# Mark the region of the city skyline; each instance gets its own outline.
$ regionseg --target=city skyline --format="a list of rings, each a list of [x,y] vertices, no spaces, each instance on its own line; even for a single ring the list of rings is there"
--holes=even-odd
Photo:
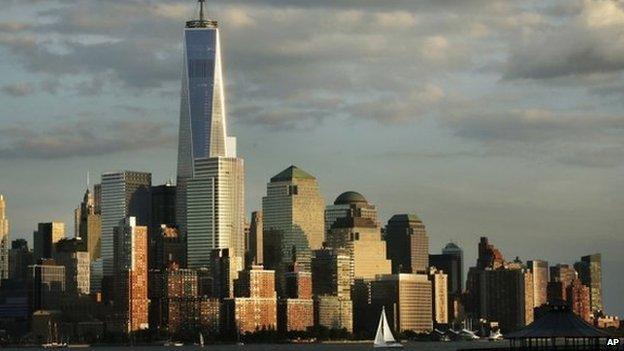
[[[544,259],[554,263],[573,263],[578,257],[596,252],[603,252],[605,304],[610,313],[624,314],[615,297],[622,295],[622,288],[607,278],[615,279],[622,259],[616,255],[623,249],[621,210],[622,206],[621,181],[617,178],[622,169],[621,159],[610,152],[608,147],[598,150],[582,148],[573,155],[558,155],[564,160],[577,155],[579,159],[562,162],[547,151],[542,157],[540,147],[549,151],[556,145],[546,146],[544,141],[554,137],[555,144],[565,144],[569,137],[585,130],[592,120],[569,112],[577,106],[569,100],[578,95],[589,100],[594,96],[578,91],[564,92],[575,89],[565,86],[571,75],[586,79],[587,89],[610,88],[613,83],[588,68],[581,72],[561,73],[545,78],[535,77],[540,67],[529,67],[524,71],[514,65],[523,52],[510,54],[508,77],[499,83],[510,94],[515,93],[518,86],[536,84],[543,93],[560,94],[562,107],[548,105],[550,111],[526,110],[528,102],[510,101],[510,107],[520,103],[521,113],[503,106],[504,112],[511,112],[509,120],[487,114],[493,111],[484,110],[482,119],[450,121],[459,124],[453,138],[446,139],[444,130],[428,127],[431,121],[391,121],[390,125],[378,128],[376,122],[352,117],[340,119],[340,111],[330,115],[337,118],[336,124],[327,122],[323,117],[305,117],[301,123],[305,126],[321,121],[308,137],[296,123],[306,111],[305,105],[286,112],[276,109],[274,118],[286,116],[274,122],[256,116],[239,102],[235,109],[237,119],[233,129],[241,138],[240,152],[248,161],[248,188],[246,215],[253,209],[260,209],[260,198],[271,175],[291,164],[300,166],[318,176],[326,205],[342,191],[354,190],[362,193],[379,207],[381,223],[385,223],[391,214],[416,212],[427,225],[431,243],[430,252],[437,252],[448,239],[455,239],[466,250],[465,262],[473,262],[477,238],[482,235],[490,236],[510,256],[520,256],[524,259]],[[0,162],[13,164],[0,181],[0,186],[8,201],[8,214],[12,224],[11,239],[26,238],[30,241],[36,223],[61,220],[71,229],[72,210],[83,194],[82,175],[89,170],[94,174],[125,168],[152,172],[156,175],[154,185],[174,177],[175,147],[161,148],[176,129],[176,99],[163,92],[165,102],[156,104],[167,112],[154,119],[132,119],[136,124],[126,125],[131,132],[138,133],[137,128],[151,131],[150,137],[163,143],[141,145],[123,144],[124,149],[95,151],[85,148],[86,154],[74,151],[74,145],[81,145],[81,140],[74,133],[92,134],[90,126],[77,126],[68,130],[71,142],[67,149],[57,148],[49,135],[39,134],[32,136],[36,143],[30,148],[24,147],[30,154],[16,152],[11,143],[20,133],[11,133],[8,146],[3,143],[0,154]],[[304,8],[291,3],[275,15],[268,15],[272,5],[267,1],[253,7],[238,1],[234,6],[219,5],[214,17],[221,18],[230,26],[232,40],[227,41],[231,48],[230,73],[235,75],[228,95],[242,101],[247,94],[255,98],[253,86],[243,85],[246,73],[253,84],[261,83],[245,65],[237,39],[251,27],[258,28],[263,19],[281,29],[294,26],[294,19],[289,19],[289,10],[295,18],[304,14],[318,15],[319,9],[313,5]],[[405,9],[345,5],[337,13],[348,18],[339,24],[321,26],[322,34],[330,37],[329,44],[337,45],[331,39],[331,33],[351,32],[365,20],[357,18],[356,14],[377,20],[380,29],[389,33],[420,29],[418,11],[437,11],[434,5],[430,8],[415,8],[405,4]],[[554,10],[558,9],[562,20],[589,33],[611,33],[607,23],[600,26],[590,22],[595,14],[609,14],[612,23],[621,23],[622,7],[613,4],[591,5],[582,2],[576,7],[518,10],[525,23],[515,24],[519,28],[557,32],[556,28],[540,27],[538,22],[552,20]],[[436,86],[434,80],[444,80],[439,76],[420,81],[412,97],[405,99],[406,103],[414,103],[438,109],[430,103],[441,96],[451,97],[456,91],[446,86]],[[599,126],[589,130],[596,138],[595,148],[615,143],[608,136],[610,130],[617,132],[621,121],[618,112],[605,107],[594,115]],[[47,78],[45,71],[33,65],[37,79],[20,72],[8,75],[12,82],[4,85],[2,101],[28,101],[30,95],[18,95],[28,90],[10,84]],[[17,50],[21,32],[32,30],[7,25],[2,38],[2,57],[19,58],[21,51]],[[487,141],[513,148],[514,138],[536,143],[537,150],[523,150],[525,155],[505,155],[505,147],[499,149],[503,154],[494,153]],[[102,107],[92,103],[92,98],[69,92],[56,92],[72,95],[79,114],[87,112],[98,114]],[[37,142],[51,143],[52,161],[37,160]],[[156,98],[135,93],[140,96],[122,99],[132,107],[152,104]],[[358,162],[363,147],[370,141],[378,154],[368,155],[365,164]],[[4,115],[13,115],[17,111],[30,114],[28,109],[15,107],[16,102],[10,102],[0,112]],[[332,90],[322,91],[323,82],[311,81],[320,91],[313,95],[319,102],[332,103],[323,94]],[[449,54],[444,48],[444,35],[440,38],[429,36],[431,48],[441,47],[442,54]],[[41,92],[37,86],[31,97],[41,104],[52,97]],[[263,82],[259,89],[267,87],[274,94],[278,79]],[[350,79],[374,77],[361,75],[362,62],[356,61],[358,65]],[[287,39],[283,44],[292,51],[290,55],[297,57],[297,45]],[[421,106],[403,106],[403,113],[418,113]],[[266,95],[260,95],[254,103],[270,105]],[[32,115],[43,117],[38,104],[33,104]],[[77,29],[57,28],[58,33],[75,34]],[[168,121],[165,132],[152,122]],[[50,179],[43,181],[38,175],[49,169]],[[604,74],[617,78],[621,71],[614,69]],[[604,92],[594,98],[609,101],[608,92]],[[104,89],[104,100],[114,97],[114,93]],[[485,99],[492,91],[484,88],[479,97]],[[97,46],[97,37],[88,40],[86,46]],[[347,135],[352,130],[363,133],[361,138]],[[480,75],[475,81],[481,83],[493,84]],[[526,100],[543,104],[543,100],[533,96]],[[474,154],[475,138],[483,143]],[[175,22],[178,30],[166,35],[179,37],[179,23]],[[163,17],[176,16],[171,7]],[[53,107],[54,114],[63,114],[61,107]],[[63,84],[72,84],[72,77],[65,77]],[[392,51],[397,60],[402,58],[401,52]],[[285,107],[293,108],[289,99],[284,99]],[[7,117],[9,122],[4,128],[12,127],[13,117]],[[264,155],[284,155],[270,160]],[[284,144],[296,146],[289,150],[283,150]],[[374,59],[380,59],[373,52],[365,51]],[[367,131],[371,126],[378,133],[372,135]],[[377,111],[380,119],[389,111]],[[571,119],[562,125],[558,117]],[[416,50],[417,43],[411,42],[407,46]],[[353,170],[366,176],[353,177]],[[448,36],[446,45],[453,42],[453,36]],[[537,24],[531,22],[531,14],[541,16],[533,19]],[[297,140],[302,140],[305,147],[297,146]],[[587,155],[587,150],[596,151],[596,155]],[[512,11],[504,6],[496,11]],[[414,135],[422,137],[422,141],[414,141]],[[566,111],[563,117],[552,113]],[[548,85],[558,86],[556,93]],[[334,62],[341,62],[340,57],[333,57]],[[314,52],[303,52],[307,56],[313,56]],[[479,167],[473,167],[472,161],[477,161]],[[428,38],[425,34],[418,36],[423,40]],[[386,141],[371,141],[372,137]],[[274,51],[275,58],[279,58],[278,51]],[[146,90],[157,89],[147,85]],[[485,21],[494,28],[495,23]],[[569,133],[563,138],[559,133]],[[346,91],[353,87],[341,87]],[[401,105],[401,97],[395,103]],[[513,67],[517,76],[514,81]],[[398,87],[406,82],[397,82]],[[365,115],[366,109],[358,112]],[[128,155],[137,150],[137,155]],[[479,65],[468,65],[473,69]],[[278,129],[280,133],[267,129]],[[441,57],[450,60],[454,57]]]

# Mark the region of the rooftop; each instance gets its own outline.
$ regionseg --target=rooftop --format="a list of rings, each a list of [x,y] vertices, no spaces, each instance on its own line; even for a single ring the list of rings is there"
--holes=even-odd
[[[305,171],[293,165],[292,165],[270,179],[271,182],[290,181],[294,179],[317,179]]]

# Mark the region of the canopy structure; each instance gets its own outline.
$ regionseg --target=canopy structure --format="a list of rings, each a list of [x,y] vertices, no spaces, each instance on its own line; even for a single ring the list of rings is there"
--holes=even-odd
[[[564,301],[557,301],[549,303],[549,311],[542,317],[520,330],[505,335],[505,339],[510,340],[510,350],[599,350],[606,349],[606,340],[612,336],[608,333],[596,328],[582,319],[570,310],[569,306]]]

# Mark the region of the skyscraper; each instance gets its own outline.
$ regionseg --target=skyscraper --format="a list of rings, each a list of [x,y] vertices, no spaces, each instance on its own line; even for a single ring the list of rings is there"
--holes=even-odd
[[[75,232],[76,236],[81,238],[86,245],[91,261],[96,260],[101,257],[101,229],[102,231],[101,215],[96,212],[94,197],[89,188],[87,187],[82,201],[80,205],[75,211]]]
[[[310,271],[311,250],[322,247],[324,222],[323,214],[324,202],[321,196],[316,178],[308,173],[294,166],[291,166],[270,179],[270,183],[267,184],[267,195],[263,197],[264,235],[264,262],[267,268],[275,270],[278,292],[281,297],[283,290],[284,274],[289,266],[295,261],[306,271]]]
[[[385,236],[388,258],[392,260],[392,269],[394,273],[428,273],[428,253],[429,248],[427,232],[423,223],[415,214],[399,214],[392,217],[388,222],[386,229]]]
[[[449,255],[457,257],[458,265],[456,274],[451,274],[451,272],[446,272],[449,276],[449,282],[450,292],[455,293],[461,293],[463,290],[463,283],[464,285],[463,276],[464,268],[463,253],[463,249],[453,242],[449,242],[442,250],[442,255]]]
[[[15,282],[25,282],[28,275],[28,266],[33,264],[33,255],[31,250],[29,250],[27,241],[24,239],[17,239],[12,241],[11,248],[9,252],[9,265],[10,271],[9,278]]]
[[[219,31],[217,22],[205,19],[203,5],[201,0],[199,19],[186,22],[184,33],[184,59],[181,93],[176,200],[176,221],[183,239],[187,242],[187,259],[189,268],[207,267],[210,263],[210,251],[227,249],[231,258],[230,262],[237,265],[236,270],[241,270],[244,257],[244,164],[242,159],[237,157],[236,148],[236,138],[227,135],[227,129]]]
[[[326,233],[326,245],[331,248],[338,249],[346,249],[350,257],[350,285],[357,279],[374,279],[377,274],[389,274],[391,270],[391,262],[386,257],[386,246],[381,236],[381,229],[376,221],[376,210],[361,194],[354,192],[347,192],[338,196],[333,205],[326,208],[326,218],[332,222]],[[336,210],[342,207],[342,213]]]
[[[2,280],[9,278],[9,255],[8,255],[10,243],[9,234],[9,222],[6,216],[6,203],[2,194],[0,194],[0,285]]]
[[[579,278],[583,284],[589,287],[590,295],[590,303],[592,312],[603,311],[602,296],[601,254],[599,253],[594,254],[581,257],[581,261],[574,264],[574,267],[578,273]]]
[[[38,262],[39,259],[47,259],[53,257],[54,245],[56,243],[65,237],[65,224],[61,222],[49,222],[47,223],[39,223],[37,231],[33,232],[34,252],[34,262]]]
[[[114,237],[113,228],[117,226],[119,222],[128,217],[135,217],[137,225],[148,225],[150,218],[150,201],[151,173],[131,171],[119,171],[121,172],[108,173],[102,174],[101,189],[101,214],[102,212],[101,252],[103,260],[103,273],[105,278],[113,276],[114,270],[114,256],[113,245]]]
[[[128,217],[120,221],[114,229],[113,256],[114,262],[113,267],[115,283],[114,301],[120,318],[119,322],[125,332],[129,333],[148,328],[148,291],[147,287],[148,275],[147,248],[147,226],[138,226],[135,217]]]
[[[63,239],[55,244],[54,260],[57,264],[65,267],[65,289],[66,293],[74,295],[81,294],[90,294],[90,256],[85,242],[80,238],[73,238],[71,239]]]
[[[250,265],[253,264],[257,265],[259,264],[263,264],[263,218],[262,211],[254,211],[251,216],[251,220],[249,232],[249,242],[247,246],[248,247],[247,251],[248,259]]]
[[[549,267],[548,262],[541,260],[533,260],[528,262],[528,266],[533,275],[533,283],[534,307],[539,307],[547,302],[547,287],[548,281]]]
[[[235,138],[227,136],[227,131],[219,30],[217,22],[205,19],[203,8],[203,1],[200,1],[200,10],[199,19],[186,22],[184,33],[184,58],[181,93],[178,157],[176,219],[183,233],[186,233],[187,218],[186,211],[187,181],[195,176],[195,160],[200,159],[223,157],[236,157],[236,145]]]

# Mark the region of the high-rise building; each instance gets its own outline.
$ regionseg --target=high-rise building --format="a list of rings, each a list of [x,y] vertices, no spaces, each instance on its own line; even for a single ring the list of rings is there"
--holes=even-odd
[[[263,241],[264,247],[263,254],[264,262],[267,268],[276,270],[278,295],[283,296],[284,274],[295,261],[306,271],[310,271],[311,250],[322,247],[324,222],[323,215],[324,202],[321,196],[316,178],[293,165],[271,178],[267,186],[267,194],[263,199]]]
[[[386,258],[386,243],[382,240],[381,229],[375,219],[376,217],[375,207],[369,204],[362,195],[354,192],[347,192],[338,196],[333,206],[329,206],[326,212],[326,217],[333,221],[326,234],[326,246],[335,249],[346,249],[350,257],[350,285],[357,279],[364,279],[373,280],[378,274],[391,274],[391,261]],[[336,207],[342,207],[343,211],[339,212]]]
[[[353,332],[353,305],[351,300],[342,298],[338,296],[326,295],[320,295],[315,297],[314,302],[314,324],[331,329],[340,330],[345,330],[350,333]]]
[[[532,260],[528,262],[528,267],[531,272],[533,276],[533,287],[534,307],[538,307],[543,305],[543,304],[547,303],[547,291],[549,268],[548,262],[541,260]]]
[[[582,256],[580,262],[575,263],[574,267],[578,273],[579,278],[583,284],[589,287],[590,293],[590,301],[592,312],[603,311],[602,294],[601,253],[597,253],[592,255]]]
[[[580,316],[584,320],[590,324],[592,320],[592,312],[590,302],[590,290],[587,286],[583,285],[579,278],[573,280],[571,284],[567,287],[566,291],[567,301],[573,312]]]
[[[90,256],[85,242],[80,238],[73,238],[71,239],[63,239],[55,244],[54,259],[56,263],[65,267],[65,290],[67,294],[75,295],[80,294],[90,294]]]
[[[449,277],[449,292],[455,294],[460,294],[463,290],[463,283],[464,285],[463,276],[464,269],[463,250],[457,244],[453,242],[449,242],[442,250],[442,255],[449,255],[457,257],[457,262],[450,271],[446,272]]]
[[[251,223],[250,223],[247,249],[248,263],[250,264],[259,265],[263,264],[263,218],[262,211],[253,211],[251,217]]]
[[[490,321],[497,321],[503,333],[519,329],[532,322],[534,308],[532,275],[528,270],[520,269],[514,269],[501,268],[493,270],[489,269],[481,271],[479,275],[480,293],[480,317]]]
[[[571,284],[573,280],[577,278],[577,273],[575,269],[571,266],[567,264],[559,264],[550,267],[550,280],[548,284],[547,291],[547,300],[550,301],[561,299],[563,300],[567,300],[567,289]]]
[[[136,217],[129,217],[121,220],[113,230],[114,234],[113,251],[113,263],[114,279],[114,300],[119,316],[119,322],[123,331],[130,333],[148,328],[148,293],[147,230],[147,226],[138,226]]]
[[[422,332],[427,332],[433,330],[432,315],[432,289],[431,284],[426,274],[390,274],[377,276],[377,279],[371,282],[371,307],[378,316],[383,306],[385,309],[390,327],[397,332],[409,331]]]
[[[277,312],[278,314],[278,329],[285,332],[292,331],[305,331],[312,327],[314,323],[314,319],[312,293],[312,276],[310,272],[300,271],[296,265],[295,267],[291,267],[291,271],[287,272],[285,277],[286,285],[285,297],[278,300]]]
[[[171,184],[171,181],[165,184],[151,187],[150,193],[151,199],[151,216],[149,226],[149,265],[150,269],[163,269],[167,266],[158,265],[157,258],[162,258],[157,251],[163,237],[163,228],[170,228],[175,229],[176,225],[175,218],[176,186]],[[186,266],[186,260],[182,261],[176,261],[183,266]],[[185,258],[186,254],[183,251],[181,258]],[[180,242],[183,242],[180,235],[176,235],[180,238]]]
[[[414,214],[401,214],[395,215],[388,221],[385,232],[385,239],[387,246],[387,251],[388,257],[392,262],[392,269],[393,273],[428,273],[428,257],[429,249],[428,238],[425,226],[421,220]]]
[[[264,270],[262,266],[253,266],[240,272],[239,276],[235,283],[236,287],[236,298],[229,298],[224,300],[224,318],[226,328],[230,330],[237,330],[241,333],[252,332],[262,329],[275,329],[277,326],[277,298],[275,290],[275,272],[271,270]]]
[[[11,249],[9,252],[9,266],[10,270],[9,275],[9,279],[15,282],[25,282],[28,275],[28,266],[33,264],[33,255],[31,250],[29,250],[27,241],[24,239],[17,239],[11,242]]]
[[[352,218],[356,217],[363,218],[369,218],[373,223],[378,224],[378,220],[376,207],[368,202],[368,200],[360,193],[353,191],[348,191],[339,195],[334,202],[333,205],[328,205],[325,210],[325,233],[328,233],[338,218]]]
[[[6,202],[3,195],[0,193],[0,285],[2,284],[1,281],[9,278],[9,248],[10,244],[9,231],[9,222],[6,216]]]
[[[237,157],[235,137],[228,136],[227,129],[219,29],[216,21],[204,18],[203,1],[200,1],[200,10],[199,19],[187,21],[184,33],[184,58],[181,93],[176,198],[176,220],[182,236],[187,240],[188,260],[189,268],[207,267],[209,257],[206,253],[212,250],[228,249],[231,257],[239,257],[242,263],[244,258],[244,204],[243,200],[244,168],[243,160]]]
[[[101,218],[102,222],[101,229],[101,253],[103,260],[103,272],[105,279],[110,280],[114,273],[114,251],[113,247],[114,235],[113,229],[118,226],[120,222],[129,217],[134,217],[137,225],[145,226],[149,225],[150,217],[150,198],[151,174],[146,172],[125,171],[101,174]],[[106,285],[103,289],[109,289]]]
[[[38,223],[38,230],[33,233],[34,251],[34,258],[35,262],[41,259],[53,258],[54,244],[66,237],[65,236],[65,224],[61,222],[51,222],[47,223]]]
[[[163,224],[158,228],[154,230],[156,231],[150,234],[155,241],[153,249],[150,253],[150,261],[152,264],[152,269],[158,269],[163,270],[170,266],[173,263],[183,267],[185,262],[185,244],[177,228]]]
[[[244,258],[244,206],[243,195],[244,173],[243,160],[239,158],[216,157],[194,160],[194,177],[185,179],[185,190],[186,211],[184,215],[186,220],[187,256],[188,268],[209,267],[209,257],[206,253],[212,250],[219,250],[228,249],[231,257],[237,257],[236,262],[241,262],[237,269],[241,271]],[[178,193],[182,191],[179,184]]]
[[[81,238],[86,245],[91,261],[97,260],[101,255],[101,229],[102,231],[101,215],[96,212],[94,196],[88,187],[80,205],[75,211],[75,232],[76,236]]]
[[[349,300],[351,296],[351,258],[347,249],[340,249],[325,248],[313,251],[312,264],[312,284],[314,295],[326,295],[337,296],[343,299]]]
[[[481,237],[478,246],[478,252],[477,267],[475,268],[482,269],[490,268],[493,269],[497,269],[503,266],[505,262],[504,258],[501,252],[494,245],[490,244],[487,237]]]
[[[445,324],[449,323],[449,314],[447,309],[449,305],[448,282],[448,276],[442,271],[432,267],[429,273],[429,279],[431,283],[432,291],[432,319],[435,324]]]
[[[56,310],[60,309],[60,302],[65,290],[65,267],[55,264],[54,260],[50,259],[39,260],[39,263],[28,267],[29,272],[28,275],[29,309],[31,314],[35,311],[40,310]]]

